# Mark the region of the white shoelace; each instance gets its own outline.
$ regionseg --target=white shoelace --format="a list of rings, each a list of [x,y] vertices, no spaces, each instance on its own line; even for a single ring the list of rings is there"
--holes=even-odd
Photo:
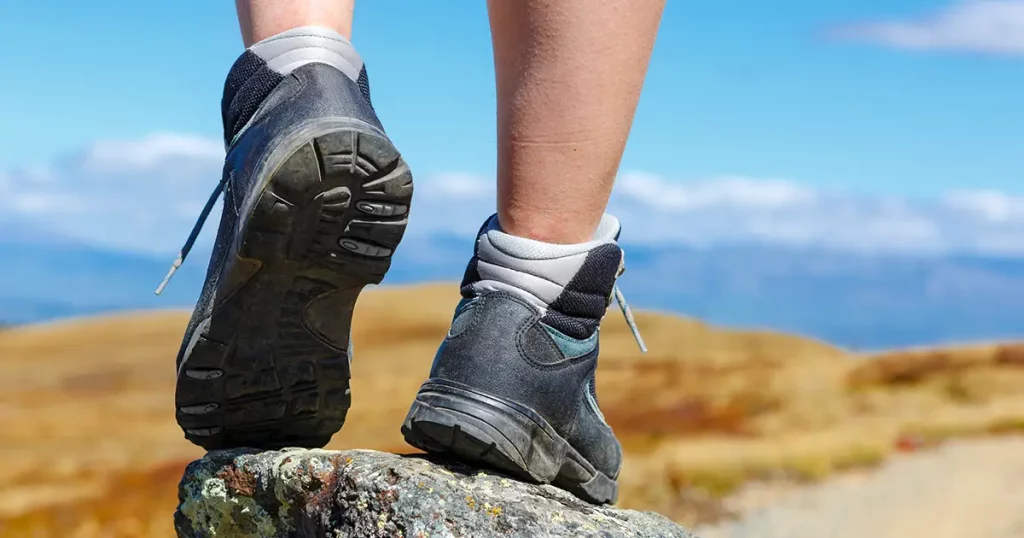
[[[613,285],[612,295],[619,306],[627,324],[631,331],[638,346],[642,353],[646,353],[648,350],[636,323],[632,312],[626,301],[626,300],[617,283]],[[620,260],[620,265],[616,277],[616,281],[625,271],[625,256],[624,252]],[[611,303],[610,297],[608,303]]]
[[[164,290],[175,273],[180,268],[194,244],[217,200],[223,191],[229,176],[226,173],[220,181],[219,181],[200,214],[189,235],[165,277],[155,291],[155,295],[160,295]]]
[[[617,284],[613,289],[613,293],[627,324],[631,331],[636,341],[641,352],[646,353],[648,350],[636,324],[634,317],[631,310],[626,302],[625,298]]]

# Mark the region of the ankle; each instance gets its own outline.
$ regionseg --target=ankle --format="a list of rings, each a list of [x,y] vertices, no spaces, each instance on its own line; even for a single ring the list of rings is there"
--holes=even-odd
[[[556,245],[568,245],[584,243],[592,240],[602,220],[601,213],[595,216],[570,214],[561,211],[554,213],[543,212],[532,209],[527,211],[512,208],[498,211],[502,230],[513,236]]]
[[[318,26],[327,28],[342,35],[347,39],[351,37],[354,14],[354,0],[237,0],[236,4],[243,41],[247,47],[257,42],[278,34],[300,27]]]

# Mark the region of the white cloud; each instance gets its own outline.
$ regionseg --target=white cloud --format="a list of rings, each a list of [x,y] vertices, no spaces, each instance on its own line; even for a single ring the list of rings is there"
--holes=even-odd
[[[4,233],[8,235],[45,232],[46,234],[105,247],[155,253],[173,252],[185,238],[198,212],[186,213],[182,207],[201,207],[219,179],[224,153],[219,141],[179,135],[157,134],[141,140],[125,141],[100,141],[78,154],[56,160],[46,165],[6,171],[0,180],[0,215],[4,215]],[[206,230],[203,239],[208,240],[213,230]]]
[[[944,204],[951,208],[969,213],[986,220],[994,222],[1010,222],[1024,219],[1024,196],[1012,196],[1001,192],[985,190],[977,191],[955,191],[947,194],[943,200]]]
[[[979,252],[1024,255],[1024,197],[984,190],[953,191],[931,200],[861,196],[817,190],[794,181],[727,176],[698,181],[683,181],[642,172],[625,171],[618,181],[608,210],[623,220],[623,239],[631,243],[709,245],[733,242],[750,242],[876,252],[924,253],[941,252]],[[160,134],[141,141],[102,142],[76,156],[31,169],[0,171],[0,232],[23,229],[43,237],[55,236],[104,247],[172,255],[184,240],[220,174],[222,153],[216,140]],[[407,237],[422,237],[434,234],[472,235],[495,207],[494,180],[470,174],[453,173],[418,177]],[[200,241],[209,244],[218,223],[213,215]]]
[[[407,236],[426,235],[441,233],[452,235],[463,235],[474,233],[485,219],[494,212],[496,196],[496,185],[493,180],[477,175],[460,172],[443,173],[428,177],[417,176],[414,169],[415,186]]]
[[[671,181],[655,175],[641,172],[632,172],[622,175],[618,180],[618,192],[625,196],[635,198],[660,209],[672,211],[691,211],[724,206],[740,209],[761,209],[786,208],[814,203],[816,194],[811,190],[786,181],[769,179],[756,180],[743,177],[723,177],[711,182],[685,184]]]
[[[759,242],[797,246],[812,246],[867,251],[930,252],[949,249],[934,213],[934,204],[915,204],[907,200],[879,197],[872,198],[817,191],[790,181],[727,177],[694,182],[675,182],[664,179],[646,179],[646,183],[662,182],[662,187],[644,192],[644,197],[628,187],[634,174],[627,172],[617,186],[609,209],[622,215],[625,239],[637,242],[677,241],[696,245],[710,245],[728,242]],[[671,192],[672,204],[666,204],[661,198],[664,192]]]
[[[1024,255],[1024,198],[991,191],[953,191],[934,199],[919,200],[893,197],[874,197],[819,191],[793,181],[726,176],[700,181],[679,181],[643,172],[627,171],[620,175],[608,209],[623,221],[625,242],[654,244],[677,243],[706,246],[731,242],[751,242],[872,252],[920,253],[971,252]],[[473,178],[460,173],[419,180],[409,235],[414,236],[442,232],[470,235],[494,208],[494,182],[481,177]]]
[[[901,20],[880,20],[848,25],[834,29],[832,33],[837,38],[872,42],[908,50],[951,50],[1015,56],[1024,56],[1024,0],[963,0],[939,10],[920,17]]]
[[[165,162],[177,159],[192,160],[222,160],[225,153],[221,141],[204,138],[165,133],[158,133],[141,140],[116,140],[98,141],[85,151],[81,158],[80,167],[92,171],[118,172],[128,170],[143,170]]]

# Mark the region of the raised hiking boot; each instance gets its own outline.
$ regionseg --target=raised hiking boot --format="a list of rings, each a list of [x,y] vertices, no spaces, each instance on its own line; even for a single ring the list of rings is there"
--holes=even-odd
[[[462,460],[491,466],[529,480],[558,486],[592,503],[614,503],[622,455],[620,446],[599,409],[595,391],[599,325],[614,294],[643,349],[629,310],[614,283],[623,270],[623,254],[617,243],[619,221],[606,215],[592,242],[576,245],[553,245],[503,234],[494,216],[482,228],[460,289],[463,297],[456,310],[450,330],[435,356],[428,379],[421,387],[403,425],[402,432],[408,443],[427,452],[449,453]]]
[[[351,316],[363,286],[379,283],[390,266],[392,254],[404,234],[413,188],[409,169],[385,133],[371,105],[366,70],[351,44],[335,31],[308,26],[280,34],[248,48],[234,64],[226,79],[222,108],[227,153],[222,179],[167,278],[182,262],[221,190],[225,193],[221,221],[202,294],[189,323],[177,358],[176,417],[188,440],[207,449],[247,446],[260,448],[321,447],[342,427],[350,404]]]

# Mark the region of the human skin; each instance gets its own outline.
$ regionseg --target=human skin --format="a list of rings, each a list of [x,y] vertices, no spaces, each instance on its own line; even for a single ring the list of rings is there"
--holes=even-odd
[[[501,228],[508,234],[551,243],[572,244],[590,240],[606,208],[632,123],[666,0],[489,0],[488,5],[494,55],[497,104],[497,210]],[[328,27],[351,39],[355,0],[235,0],[245,46],[293,28],[311,25]]]

